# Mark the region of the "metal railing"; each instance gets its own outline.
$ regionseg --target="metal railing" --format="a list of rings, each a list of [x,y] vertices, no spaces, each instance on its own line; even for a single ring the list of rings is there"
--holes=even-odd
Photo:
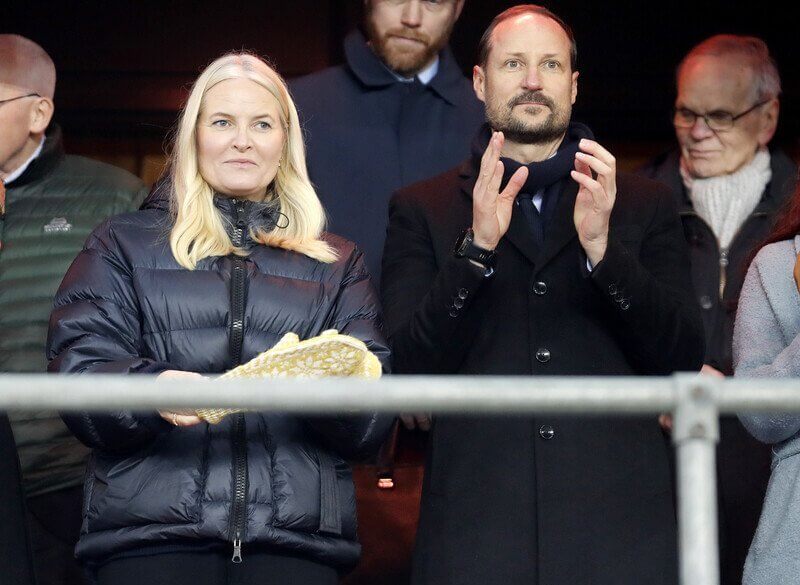
[[[22,409],[82,410],[149,409],[224,407],[304,413],[333,413],[366,411],[501,414],[505,413],[620,414],[673,414],[672,438],[677,452],[680,585],[719,585],[715,449],[719,436],[719,413],[800,411],[800,380],[722,379],[681,373],[670,377],[458,377],[389,376],[375,382],[349,379],[299,380],[222,380],[212,383],[201,380],[160,380],[145,376],[69,376],[0,374],[0,411]]]

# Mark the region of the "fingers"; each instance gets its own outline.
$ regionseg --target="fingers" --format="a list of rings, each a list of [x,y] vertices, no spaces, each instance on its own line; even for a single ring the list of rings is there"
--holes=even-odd
[[[661,414],[658,418],[659,425],[666,431],[671,431],[673,425],[672,416],[669,414]]]
[[[588,165],[597,175],[597,179],[613,202],[616,192],[616,161],[614,156],[597,142],[592,140],[582,139],[579,144],[580,151],[576,155],[576,161],[580,160]]]
[[[502,147],[504,140],[502,133],[496,131],[492,136],[482,157],[478,178],[473,192],[474,196],[482,196],[487,193],[492,193],[489,189],[489,184],[494,180],[498,170],[497,164],[498,164]],[[502,178],[502,168],[501,168],[499,182]]]
[[[513,201],[516,197],[524,185],[528,177],[529,171],[528,166],[521,166],[512,176],[500,196],[502,199]]]
[[[411,430],[418,428],[423,431],[429,431],[431,427],[431,418],[429,414],[401,414],[400,419],[406,429]]]
[[[193,426],[204,421],[195,415],[190,415],[180,414],[170,411],[158,411],[160,416],[169,423],[177,427],[186,427]]]

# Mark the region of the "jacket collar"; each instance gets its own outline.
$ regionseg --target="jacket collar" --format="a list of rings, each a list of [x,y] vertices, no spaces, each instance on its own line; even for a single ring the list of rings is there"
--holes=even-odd
[[[361,31],[356,30],[347,35],[344,42],[345,59],[349,68],[357,79],[364,85],[371,88],[380,88],[402,83],[387,68],[369,46],[365,37]],[[445,47],[439,54],[439,70],[427,86],[447,102],[456,105],[461,105],[463,98],[462,88],[464,77],[449,47]]]
[[[24,172],[16,179],[12,183],[8,188],[16,188],[39,180],[49,174],[65,157],[62,138],[62,133],[60,128],[57,124],[53,123],[46,129],[44,146],[39,156],[33,160]]]
[[[787,196],[793,192],[797,179],[797,166],[782,150],[770,146],[770,165],[772,172],[772,177],[759,203],[753,212],[753,215],[767,215],[775,213],[780,207]],[[679,211],[681,215],[692,215],[696,213],[680,175],[680,154],[679,150],[673,150],[664,157],[664,161],[653,178],[669,186],[675,196]]]

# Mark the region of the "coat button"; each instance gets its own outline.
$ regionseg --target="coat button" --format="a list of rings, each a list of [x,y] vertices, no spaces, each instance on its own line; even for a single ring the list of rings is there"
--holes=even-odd
[[[545,348],[539,348],[536,353],[536,358],[539,362],[544,363],[548,362],[551,358],[551,354],[549,350]]]
[[[615,296],[618,292],[618,288],[616,284],[612,284],[608,286],[608,291],[611,296]]]
[[[708,295],[702,295],[699,300],[700,305],[702,309],[707,310],[711,309],[713,306],[713,302],[712,298]]]
[[[533,292],[537,295],[542,295],[546,294],[547,290],[547,286],[545,282],[541,281],[537,281],[533,286]]]
[[[542,439],[547,440],[551,440],[554,436],[554,428],[550,425],[542,425],[539,429],[539,434]]]
[[[465,303],[464,300],[458,297],[453,299],[453,306],[457,309],[462,309]]]
[[[458,298],[463,300],[467,298],[469,293],[468,289],[462,288],[458,290]]]
[[[458,310],[457,309],[453,309],[449,311],[449,316],[453,318],[457,317],[459,314]]]
[[[629,300],[625,299],[622,299],[619,303],[620,307],[623,311],[627,310],[630,306]]]

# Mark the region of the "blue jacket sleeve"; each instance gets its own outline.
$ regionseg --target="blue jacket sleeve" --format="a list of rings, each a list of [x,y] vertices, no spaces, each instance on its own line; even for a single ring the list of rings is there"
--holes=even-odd
[[[363,341],[371,352],[377,356],[381,362],[385,373],[390,369],[390,351],[382,333],[379,302],[367,270],[362,253],[356,249],[349,258],[329,327],[336,329],[343,334],[352,336]],[[376,453],[387,434],[395,417],[387,414],[373,413],[330,417],[310,417],[306,419],[311,431],[336,452],[348,459],[362,459]]]

